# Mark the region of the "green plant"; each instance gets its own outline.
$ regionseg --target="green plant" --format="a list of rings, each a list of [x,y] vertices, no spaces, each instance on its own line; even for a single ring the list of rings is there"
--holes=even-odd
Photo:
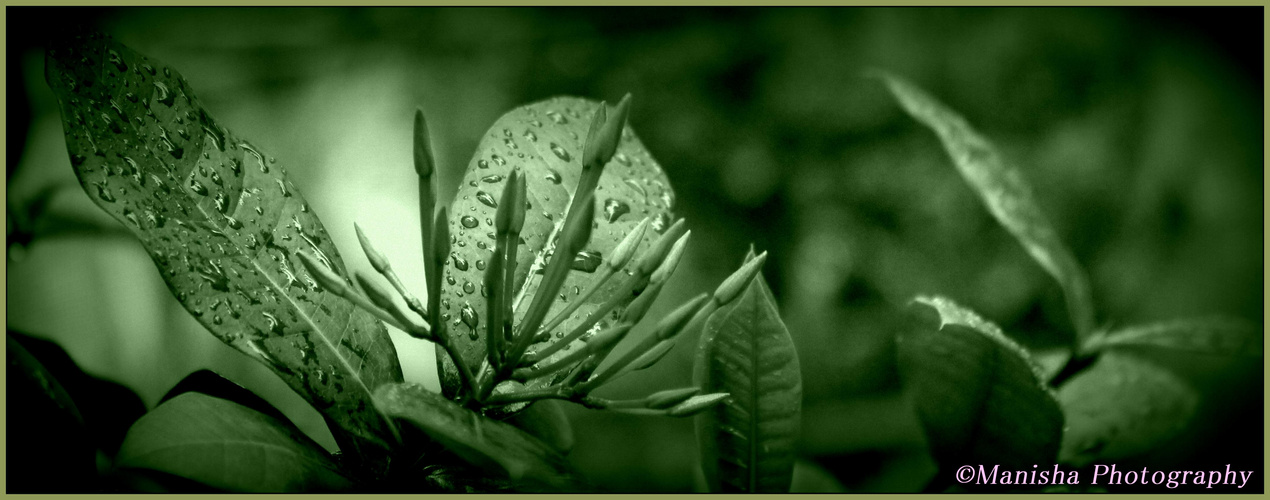
[[[938,332],[922,327],[899,338],[898,367],[922,423],[934,457],[941,470],[929,487],[938,491],[951,484],[957,467],[969,464],[999,464],[1003,470],[1014,471],[1060,463],[1077,468],[1131,457],[1158,446],[1182,430],[1199,405],[1196,392],[1172,372],[1123,350],[1142,347],[1227,356],[1261,356],[1262,340],[1253,326],[1233,319],[1189,319],[1115,329],[1098,327],[1087,275],[1040,209],[1021,173],[1006,161],[991,142],[976,131],[962,117],[908,81],[888,73],[874,72],[909,115],[936,133],[956,167],[996,219],[1059,284],[1065,297],[1073,331],[1069,345],[1048,354],[1048,360],[1023,348],[996,325],[950,299],[937,296],[919,296],[912,301],[933,308],[938,316]]]
[[[678,265],[689,237],[683,220],[671,222],[673,194],[664,174],[626,124],[629,95],[616,106],[565,97],[517,108],[494,123],[465,171],[461,191],[447,208],[438,197],[430,136],[422,111],[415,113],[414,164],[418,175],[427,303],[405,288],[389,262],[357,228],[362,250],[389,287],[366,275],[350,276],[320,221],[275,159],[218,124],[178,73],[100,34],[61,40],[46,56],[46,79],[58,97],[72,167],[89,196],[140,239],[180,303],[222,341],[265,364],[323,415],[342,452],[332,457],[265,403],[220,378],[187,381],[132,427],[114,464],[127,485],[147,489],[203,487],[231,491],[531,490],[586,489],[563,458],[569,447],[567,422],[554,406],[529,408],[536,401],[556,399],[619,412],[680,417],[700,414],[704,464],[720,490],[788,491],[801,395],[797,357],[760,273],[767,254],[752,255],[714,291],[684,303],[619,356],[614,349],[643,318]],[[684,332],[706,330],[699,347],[699,386],[665,390],[635,400],[614,400],[592,395],[603,384],[658,362]],[[384,322],[436,346],[444,396],[405,381]]]

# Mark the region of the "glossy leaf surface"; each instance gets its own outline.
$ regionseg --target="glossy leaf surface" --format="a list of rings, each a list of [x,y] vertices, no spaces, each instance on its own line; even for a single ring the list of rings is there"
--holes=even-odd
[[[517,320],[525,313],[555,245],[550,242],[562,224],[582,169],[581,158],[591,119],[599,103],[579,98],[559,97],[516,108],[499,118],[483,137],[466,170],[450,210],[451,255],[443,271],[441,310],[445,325],[468,363],[477,367],[485,358],[485,319],[487,291],[482,289],[484,272],[494,248],[495,234],[493,223],[504,185],[512,169],[520,169],[527,181],[527,209],[519,243],[514,285]],[[585,294],[598,275],[597,266],[645,216],[652,220],[649,232],[637,249],[637,255],[670,226],[674,196],[664,173],[628,125],[624,130],[615,155],[605,168],[595,193],[596,210],[590,244],[575,257],[573,267],[547,317],[551,317]],[[567,333],[613,294],[621,279],[613,279],[552,333]],[[457,370],[439,346],[437,352],[444,394],[453,394],[458,386]],[[571,352],[563,349],[547,359],[548,364]],[[534,388],[549,382],[546,378],[529,382]],[[599,328],[611,326],[606,317]],[[574,350],[583,343],[575,340]]]
[[[228,400],[191,392],[175,397],[144,416],[130,430],[117,458],[116,467],[152,470],[189,479],[218,490],[257,493],[338,491],[350,487],[351,482],[336,472],[335,465],[323,449],[288,422],[273,418]]]
[[[705,322],[699,342],[694,367],[695,382],[704,393],[730,393],[730,399],[697,415],[697,435],[708,486],[712,492],[787,493],[790,487],[796,455],[795,447],[800,424],[802,395],[801,372],[794,344],[779,314],[775,299],[760,273],[749,284],[737,299],[714,312]]]
[[[960,115],[912,83],[891,74],[880,74],[883,80],[907,113],[936,133],[962,176],[978,194],[992,215],[1020,242],[1035,261],[1060,283],[1066,297],[1069,314],[1080,339],[1091,332],[1094,322],[1094,306],[1087,274],[1058,236],[1052,224],[1040,209],[1030,186],[1017,168],[1006,160],[992,143],[978,132]]]
[[[395,351],[382,323],[343,300],[320,289],[299,263],[296,252],[313,253],[335,272],[344,275],[343,262],[318,218],[274,159],[218,124],[198,102],[188,84],[176,71],[99,34],[64,40],[49,50],[46,60],[46,79],[58,98],[71,163],[82,186],[96,204],[117,219],[139,238],[179,302],[219,339],[268,366],[334,424],[332,430],[344,451],[355,454],[366,444],[382,448],[387,433],[370,403],[372,387],[403,379]]]
[[[1044,384],[1040,369],[1031,361],[1028,352],[1005,336],[998,327],[948,299],[940,297],[919,297],[916,302],[932,307],[939,313],[941,323],[937,330],[922,329],[900,338],[897,347],[899,373],[907,391],[913,399],[933,455],[943,469],[969,464],[1000,464],[1002,468],[1029,467],[1033,464],[1052,463],[1056,459],[1063,430],[1063,414],[1051,390]]]

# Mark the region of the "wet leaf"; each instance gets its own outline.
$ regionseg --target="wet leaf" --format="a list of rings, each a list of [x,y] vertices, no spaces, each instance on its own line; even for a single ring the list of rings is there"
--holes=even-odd
[[[780,318],[775,299],[760,273],[749,284],[737,299],[717,310],[707,319],[700,338],[694,363],[694,380],[704,393],[730,393],[729,400],[697,415],[697,435],[707,482],[711,492],[785,493],[789,491],[795,462],[795,446],[799,430],[802,394],[800,365],[794,345],[787,329]]]
[[[1091,338],[1086,348],[1091,351],[1118,346],[1137,346],[1160,347],[1198,353],[1223,355],[1262,356],[1263,339],[1260,331],[1246,321],[1224,318],[1206,319],[1184,319],[1132,327],[1109,333],[1104,336]]]
[[[343,490],[351,486],[351,482],[337,473],[335,464],[321,447],[288,422],[279,420],[227,400],[198,393],[186,393],[164,403],[140,419],[130,430],[117,458],[116,467],[151,470],[186,478],[215,489],[233,492],[314,492]]]
[[[501,117],[485,134],[467,168],[451,208],[450,233],[454,239],[449,260],[443,271],[442,318],[466,361],[476,367],[485,359],[485,292],[481,290],[484,272],[494,247],[494,218],[504,184],[514,167],[526,175],[528,206],[519,244],[513,297],[519,297],[516,319],[525,313],[542,274],[554,245],[547,243],[559,231],[580,176],[583,146],[597,102],[573,97],[558,97],[514,109]],[[575,258],[573,267],[547,317],[551,317],[585,293],[598,274],[595,268],[644,217],[652,217],[651,229],[635,253],[643,252],[670,224],[674,196],[665,174],[630,128],[626,127],[613,160],[606,165],[595,193],[596,212],[590,244]],[[568,333],[612,294],[622,280],[614,278],[554,331]],[[459,385],[457,370],[440,347],[437,352],[444,394],[453,395]],[[562,350],[547,359],[547,364],[569,354],[571,350]],[[552,382],[546,377],[529,383],[532,388]],[[474,313],[469,324],[462,321],[464,309]],[[601,328],[611,326],[607,319],[601,321]],[[573,350],[583,343],[576,340]]]
[[[993,144],[979,133],[961,116],[913,84],[895,75],[880,73],[881,77],[907,113],[934,131],[939,137],[960,173],[982,199],[989,211],[1023,246],[1036,262],[1058,281],[1065,294],[1068,310],[1080,341],[1091,332],[1094,322],[1094,307],[1087,275],[1070,251],[1059,238],[1053,226],[1037,204],[1031,187],[1016,167],[1005,160]]]
[[[338,273],[345,273],[340,256],[315,214],[273,158],[216,123],[178,72],[101,35],[88,35],[60,41],[46,57],[46,78],[58,99],[72,165],[89,198],[137,235],[179,302],[219,339],[267,365],[328,419],[343,451],[358,456],[366,446],[383,447],[384,422],[370,403],[372,386],[403,380],[396,353],[383,325],[351,304],[320,289],[299,263],[296,252],[312,252]]]
[[[1090,367],[1076,375],[1058,389],[1058,398],[1062,406],[1068,428],[1063,438],[1060,458],[1062,462],[1079,467],[1095,462],[1114,461],[1139,455],[1165,443],[1183,429],[1197,409],[1199,397],[1191,387],[1170,372],[1149,362],[1116,352],[1106,352]]]
[[[565,459],[542,442],[511,425],[484,417],[461,407],[439,394],[427,391],[422,385],[410,383],[385,384],[376,391],[375,404],[388,415],[413,425],[457,455],[472,464],[513,480],[525,479],[550,484],[565,484],[571,482]]]
[[[1000,464],[1003,469],[1053,463],[1057,455],[1063,428],[1063,414],[1051,390],[1045,385],[1040,368],[1031,361],[1028,352],[1006,336],[998,327],[948,299],[941,297],[919,297],[914,301],[937,309],[941,323],[937,331],[923,329],[900,337],[897,347],[898,369],[906,390],[913,399],[933,455],[943,469],[969,464]]]

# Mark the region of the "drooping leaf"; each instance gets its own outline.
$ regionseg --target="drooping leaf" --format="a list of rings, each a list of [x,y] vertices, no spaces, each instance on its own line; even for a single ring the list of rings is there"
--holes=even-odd
[[[901,379],[914,402],[934,458],[945,469],[967,464],[1000,464],[1003,469],[1051,463],[1056,459],[1063,430],[1063,414],[1052,392],[1046,385],[1040,369],[1031,360],[1028,352],[1009,338],[995,325],[981,318],[973,312],[943,297],[919,297],[914,301],[935,308],[941,318],[938,330],[923,329],[900,337],[897,346],[898,369]]]
[[[694,362],[694,380],[704,393],[730,393],[729,400],[697,415],[697,436],[708,486],[712,492],[784,493],[789,492],[795,461],[795,448],[800,424],[802,391],[801,373],[796,350],[788,331],[780,317],[775,299],[760,273],[748,285],[738,298],[714,312],[705,322]]]
[[[1094,324],[1094,306],[1087,274],[1058,236],[1053,226],[1037,204],[1031,187],[1016,167],[1005,160],[995,146],[978,132],[961,116],[915,85],[895,75],[878,73],[907,113],[936,133],[962,176],[978,194],[992,215],[1017,239],[1036,262],[1058,281],[1065,294],[1068,310],[1079,340],[1090,334]]]
[[[571,424],[563,410],[561,402],[553,400],[541,400],[533,403],[523,410],[510,416],[505,422],[512,425],[537,438],[557,451],[563,454],[568,454],[575,444],[575,440]]]
[[[199,103],[186,81],[175,71],[102,35],[87,35],[59,41],[46,56],[46,78],[58,99],[71,162],[82,186],[96,204],[124,224],[140,239],[175,296],[197,320],[223,341],[268,366],[327,418],[342,449],[355,456],[382,447],[389,432],[370,402],[373,386],[403,380],[395,351],[382,323],[345,301],[320,289],[299,263],[296,252],[311,252],[343,276],[343,262],[321,223],[277,162],[258,148],[219,125]]]
[[[194,372],[187,376],[179,382],[160,399],[159,405],[185,393],[194,392],[227,400],[241,405],[279,420],[288,420],[277,408],[249,390],[225,378],[212,370],[203,369]]]
[[[1132,327],[1091,338],[1085,349],[1091,351],[1100,350],[1116,346],[1140,346],[1159,347],[1208,354],[1254,356],[1262,356],[1263,339],[1260,331],[1251,324],[1244,321],[1226,318],[1206,319],[1184,319]]]
[[[1108,462],[1131,457],[1149,451],[1162,444],[1182,430],[1197,410],[1199,396],[1190,386],[1168,371],[1149,362],[1116,352],[1106,352],[1090,367],[1076,375],[1059,388],[1058,395],[1069,428],[1063,438],[1060,458],[1062,462],[1079,467],[1095,462]]]
[[[335,464],[321,447],[288,422],[279,420],[233,402],[192,391],[181,395],[159,406],[138,421],[129,432],[117,458],[116,467],[152,470],[186,478],[218,490],[257,493],[338,491],[350,487],[352,483],[337,472]]]
[[[56,378],[29,352],[12,337],[7,336],[6,399],[7,430],[6,453],[8,459],[6,493],[82,493],[91,491],[96,478],[95,461],[96,448],[92,444],[80,413],[74,402]]]
[[[526,312],[554,245],[547,243],[559,231],[580,176],[583,148],[591,118],[600,103],[574,97],[560,97],[519,107],[500,117],[486,132],[468,166],[451,207],[450,233],[455,240],[442,285],[442,315],[466,362],[477,367],[485,358],[484,319],[486,294],[480,291],[485,269],[495,245],[493,222],[503,185],[512,169],[520,169],[527,181],[527,208],[519,245],[513,297],[519,297],[516,319]],[[562,295],[547,314],[548,319],[585,293],[597,275],[597,266],[644,217],[652,217],[651,229],[635,255],[645,250],[670,225],[674,194],[664,173],[628,125],[624,130],[616,153],[604,170],[595,194],[596,212],[590,244],[575,258],[573,269],[559,291]],[[625,273],[620,273],[555,330],[567,333],[600,304],[609,299]],[[453,395],[459,384],[457,370],[441,348],[436,349],[444,394]],[[570,352],[564,349],[546,360],[548,364]],[[551,381],[544,377],[529,383],[533,388]],[[600,328],[611,326],[605,318]]]
[[[539,440],[508,424],[490,419],[461,407],[441,395],[426,390],[422,385],[411,383],[382,385],[375,393],[375,404],[386,414],[413,425],[457,455],[472,464],[512,480],[530,480],[550,484],[566,484],[571,482],[568,466],[563,457]]]

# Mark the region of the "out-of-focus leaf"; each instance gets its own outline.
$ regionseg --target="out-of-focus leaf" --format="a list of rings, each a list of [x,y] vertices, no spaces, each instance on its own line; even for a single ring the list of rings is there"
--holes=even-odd
[[[1057,456],[1063,429],[1063,414],[1052,392],[1045,384],[1040,371],[1023,348],[1005,336],[998,327],[948,299],[941,297],[918,297],[915,301],[935,308],[939,313],[941,324],[938,331],[924,330],[900,337],[897,347],[899,373],[906,388],[912,396],[934,457],[943,469],[968,464],[998,464],[1009,469],[1053,462]]]
[[[6,454],[8,458],[6,492],[11,493],[80,493],[90,491],[96,478],[95,451],[77,407],[60,383],[42,365],[37,359],[12,337],[7,336],[7,366],[6,399],[7,431]]]
[[[572,482],[568,466],[564,458],[539,440],[510,425],[487,418],[457,405],[441,395],[427,391],[422,385],[412,383],[384,384],[375,392],[375,404],[387,415],[410,423],[455,454],[472,464],[513,480],[527,480],[550,484],[567,484]]]
[[[1137,346],[1160,347],[1206,354],[1261,356],[1263,349],[1263,339],[1260,331],[1248,322],[1226,318],[1186,319],[1132,327],[1091,338],[1085,349],[1092,351],[1118,346]]]
[[[1190,386],[1168,371],[1151,363],[1118,352],[1106,352],[1091,367],[1079,373],[1059,388],[1058,395],[1069,428],[1063,437],[1060,461],[1079,467],[1095,462],[1112,461],[1130,457],[1152,450],[1178,433],[1189,421],[1198,406],[1198,395]]]
[[[582,151],[593,114],[600,103],[574,97],[559,97],[515,108],[498,119],[486,132],[467,168],[451,208],[450,233],[454,239],[451,259],[445,268],[441,312],[464,360],[476,367],[485,359],[486,343],[481,315],[485,312],[485,294],[480,293],[484,270],[494,248],[494,229],[492,224],[504,183],[512,169],[519,168],[526,178],[528,207],[517,253],[514,296],[524,297],[516,317],[524,315],[537,287],[542,272],[555,245],[550,242],[562,225],[582,169]],[[625,127],[614,158],[606,165],[595,195],[597,207],[590,244],[578,255],[561,291],[564,299],[558,299],[546,316],[550,318],[585,293],[595,279],[599,262],[645,217],[652,217],[651,230],[636,251],[642,253],[670,224],[674,195],[665,174],[629,127]],[[610,297],[622,280],[614,279],[587,300],[557,331],[567,332]],[[458,372],[441,347],[436,349],[444,394],[453,395],[459,386]],[[544,386],[552,381],[548,376],[529,382],[530,387]],[[544,362],[551,363],[571,352],[563,349]],[[608,327],[608,318],[600,321],[600,328]],[[461,322],[466,310],[471,323]],[[583,342],[579,339],[571,349],[578,349]]]
[[[1035,201],[1033,191],[1016,167],[1008,163],[989,140],[981,135],[961,116],[913,84],[897,76],[879,72],[880,76],[908,114],[934,131],[939,137],[960,173],[978,194],[990,212],[1024,247],[1031,256],[1052,276],[1058,281],[1065,294],[1068,310],[1080,341],[1091,332],[1094,322],[1094,306],[1087,274],[1060,239],[1052,225]]]
[[[184,393],[193,392],[228,400],[282,421],[288,420],[278,409],[254,393],[210,370],[204,369],[191,373],[179,382],[160,399],[160,405]]]
[[[572,426],[559,401],[553,400],[540,400],[530,405],[524,410],[514,414],[504,421],[536,437],[556,450],[563,454],[568,454],[572,449],[575,443]]]
[[[801,373],[796,350],[788,331],[780,317],[774,297],[761,274],[753,279],[738,298],[714,312],[704,325],[694,361],[694,380],[704,393],[730,393],[731,397],[724,403],[702,412],[697,418],[697,436],[708,487],[713,492],[785,493],[789,491],[795,460],[795,449],[801,417]]]
[[[336,472],[336,466],[322,448],[289,423],[268,416],[227,400],[198,393],[185,393],[159,406],[138,421],[129,432],[117,458],[116,467],[153,470],[186,478],[219,490],[235,492],[313,492],[342,490],[351,486],[351,482]]]
[[[314,253],[337,273],[344,273],[342,260],[317,217],[274,159],[217,124],[194,96],[186,81],[175,71],[102,35],[86,35],[58,41],[46,56],[46,78],[58,99],[72,165],[80,182],[93,201],[137,235],[181,304],[221,340],[267,365],[328,419],[343,451],[359,457],[364,447],[381,448],[389,431],[370,403],[372,387],[403,379],[395,350],[383,325],[368,314],[322,289],[301,269],[296,252]]]

